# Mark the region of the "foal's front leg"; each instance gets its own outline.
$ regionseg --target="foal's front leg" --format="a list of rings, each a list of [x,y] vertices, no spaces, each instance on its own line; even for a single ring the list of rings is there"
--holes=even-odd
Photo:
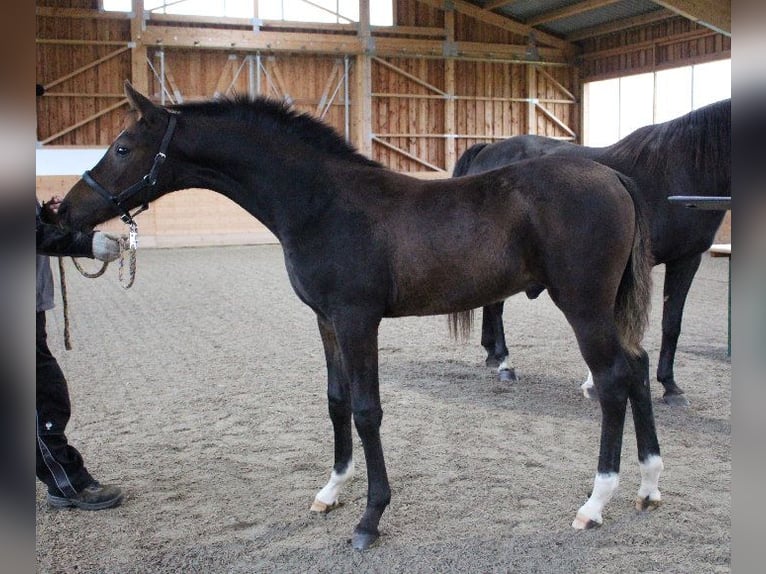
[[[351,405],[348,380],[343,370],[339,346],[332,325],[327,321],[318,316],[318,325],[323,344],[326,359],[328,383],[328,406],[334,432],[334,465],[328,483],[320,490],[311,506],[311,511],[323,513],[331,511],[339,506],[338,497],[344,483],[352,477],[354,472],[354,464],[352,456],[351,413]]]
[[[352,544],[355,549],[364,550],[373,544],[379,537],[378,527],[381,516],[389,503],[391,494],[380,437],[380,428],[383,414],[380,401],[378,371],[378,346],[377,339],[379,318],[367,316],[349,311],[334,321],[335,331],[347,377],[350,384],[351,405],[354,422],[363,445],[367,470],[368,488],[367,504],[363,516],[353,531]]]

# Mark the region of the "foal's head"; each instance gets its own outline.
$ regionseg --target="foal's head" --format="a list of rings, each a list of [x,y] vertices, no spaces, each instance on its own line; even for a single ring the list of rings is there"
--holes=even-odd
[[[172,113],[161,107],[155,105],[126,82],[125,92],[130,108],[123,129],[94,168],[83,175],[67,194],[59,210],[61,222],[68,227],[78,229],[88,229],[117,215],[127,214],[130,210],[155,199],[168,189],[162,185],[168,174],[168,166],[163,167],[165,149],[160,149],[163,145],[167,148],[175,122],[171,122]]]

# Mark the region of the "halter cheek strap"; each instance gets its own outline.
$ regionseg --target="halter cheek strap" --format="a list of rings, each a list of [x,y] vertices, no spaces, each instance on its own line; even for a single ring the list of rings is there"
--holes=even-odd
[[[85,171],[82,178],[89,187],[107,201],[114,206],[123,222],[132,226],[136,225],[132,218],[148,208],[148,202],[147,193],[143,195],[140,208],[132,214],[122,205],[137,194],[155,186],[160,168],[166,159],[166,153],[177,123],[177,114],[172,112],[158,152],[155,157],[150,171],[137,182],[116,195],[112,195],[98,182],[93,177],[90,170]]]

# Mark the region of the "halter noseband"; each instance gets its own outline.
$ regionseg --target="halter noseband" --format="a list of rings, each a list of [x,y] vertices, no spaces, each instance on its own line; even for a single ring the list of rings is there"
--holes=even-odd
[[[82,178],[88,186],[115,207],[119,214],[121,220],[128,225],[134,227],[135,223],[132,218],[148,208],[148,201],[145,193],[140,208],[132,214],[121,205],[140,192],[153,187],[156,183],[159,169],[166,159],[166,152],[175,130],[177,119],[177,114],[171,112],[169,121],[158,152],[155,157],[150,171],[137,182],[116,195],[112,195],[99,183],[92,176],[90,170],[85,171]]]

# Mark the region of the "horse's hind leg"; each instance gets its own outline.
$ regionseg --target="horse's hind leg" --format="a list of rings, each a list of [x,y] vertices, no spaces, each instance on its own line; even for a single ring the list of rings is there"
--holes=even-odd
[[[644,510],[656,508],[660,504],[661,496],[658,487],[659,476],[663,469],[663,465],[655,425],[650,391],[648,357],[644,351],[641,356],[632,359],[635,371],[641,378],[635,379],[629,394],[633,416],[637,442],[639,464],[641,476],[641,481],[636,500],[636,510]]]
[[[688,406],[689,402],[684,395],[684,391],[675,382],[673,369],[678,340],[680,335],[682,318],[685,302],[693,280],[701,261],[701,253],[696,255],[666,263],[666,271],[664,283],[664,294],[662,328],[662,340],[657,372],[657,379],[663,386],[665,390],[663,400],[671,406]]]
[[[503,322],[503,316],[504,300],[485,306],[482,311],[482,334],[481,343],[488,353],[485,363],[488,367],[497,367],[499,379],[504,382],[517,380],[513,366],[508,365],[508,357],[509,353],[506,344]]]
[[[353,476],[354,468],[352,453],[351,405],[348,381],[342,368],[340,352],[334,331],[329,323],[318,317],[318,323],[324,349],[327,367],[328,385],[328,405],[330,418],[333,425],[334,435],[334,465],[328,483],[320,490],[311,506],[311,512],[328,512],[339,506],[338,497],[344,483]]]

